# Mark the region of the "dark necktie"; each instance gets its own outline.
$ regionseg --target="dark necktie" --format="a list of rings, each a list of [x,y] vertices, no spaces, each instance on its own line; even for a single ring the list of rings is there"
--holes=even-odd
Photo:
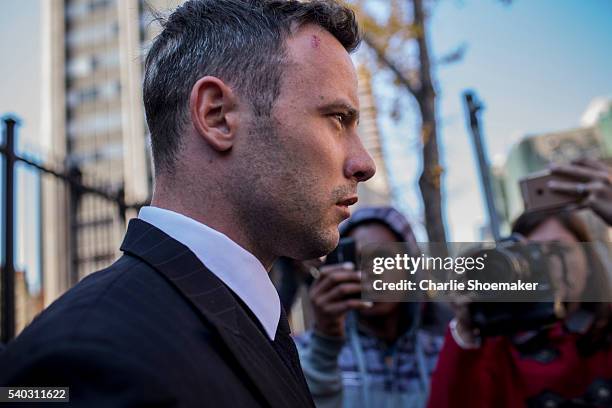
[[[290,335],[291,333],[287,317],[283,307],[281,305],[281,312],[279,322],[273,343],[275,348],[287,366],[297,377],[301,377],[301,367],[296,347]]]
[[[297,350],[294,342],[290,335],[291,333],[287,317],[283,307],[281,306],[281,313],[274,341],[272,342],[273,346],[285,364],[294,375],[298,383],[302,385],[304,391],[310,396],[307,383],[303,374]]]
[[[297,381],[306,397],[309,402],[310,407],[314,408],[315,406],[313,401],[300,364],[298,352],[294,342],[290,335],[291,333],[287,317],[284,309],[281,304],[281,312],[274,340],[271,344],[276,353]],[[249,317],[252,322],[259,328],[263,336],[268,337],[263,327],[257,318],[253,313],[239,297],[232,293],[238,303]]]

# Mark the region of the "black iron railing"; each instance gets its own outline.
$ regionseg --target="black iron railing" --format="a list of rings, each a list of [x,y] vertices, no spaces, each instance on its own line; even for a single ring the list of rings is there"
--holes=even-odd
[[[76,222],[76,213],[82,197],[87,194],[94,196],[116,206],[117,210],[116,215],[125,223],[127,211],[139,208],[146,203],[126,203],[123,189],[113,190],[87,185],[82,180],[81,173],[78,167],[72,166],[65,170],[57,170],[48,165],[16,153],[15,138],[16,129],[19,125],[19,120],[13,116],[4,116],[1,121],[3,132],[3,139],[0,145],[0,153],[4,159],[1,184],[4,214],[2,218],[3,250],[3,263],[0,273],[0,331],[0,339],[4,344],[15,336],[15,260],[14,255],[16,250],[15,239],[15,199],[16,195],[15,172],[15,164],[23,163],[42,174],[47,174],[64,183],[68,189],[70,197],[69,206],[70,225]],[[73,264],[78,256],[77,251],[79,235],[73,231],[69,231],[69,247],[73,249]],[[75,283],[78,278],[73,265],[71,273],[71,283]]]

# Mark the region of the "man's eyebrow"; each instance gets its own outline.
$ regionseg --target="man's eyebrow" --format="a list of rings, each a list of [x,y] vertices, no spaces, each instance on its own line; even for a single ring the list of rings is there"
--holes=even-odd
[[[347,117],[347,119],[358,121],[360,114],[358,110],[349,103],[342,101],[332,101],[334,102],[327,103],[321,106],[318,110],[325,112],[338,111],[342,111]]]

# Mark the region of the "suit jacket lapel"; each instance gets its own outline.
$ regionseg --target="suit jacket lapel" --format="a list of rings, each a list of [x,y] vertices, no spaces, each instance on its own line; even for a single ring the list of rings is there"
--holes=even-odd
[[[269,341],[237,302],[229,290],[213,273],[209,271],[189,249],[157,228],[141,220],[134,219],[129,222],[128,230],[122,245],[121,250],[141,259],[161,273],[192,303],[216,329],[249,377],[273,407],[313,406],[310,395],[306,395],[303,389],[275,351]]]

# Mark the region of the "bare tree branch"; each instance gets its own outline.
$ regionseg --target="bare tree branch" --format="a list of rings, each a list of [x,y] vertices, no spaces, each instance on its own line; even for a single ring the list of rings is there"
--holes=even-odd
[[[415,87],[408,77],[399,69],[395,63],[390,60],[380,48],[367,33],[363,33],[363,39],[366,44],[374,50],[377,55],[377,58],[393,72],[397,79],[400,84],[401,84],[414,96],[418,95],[419,89]]]

